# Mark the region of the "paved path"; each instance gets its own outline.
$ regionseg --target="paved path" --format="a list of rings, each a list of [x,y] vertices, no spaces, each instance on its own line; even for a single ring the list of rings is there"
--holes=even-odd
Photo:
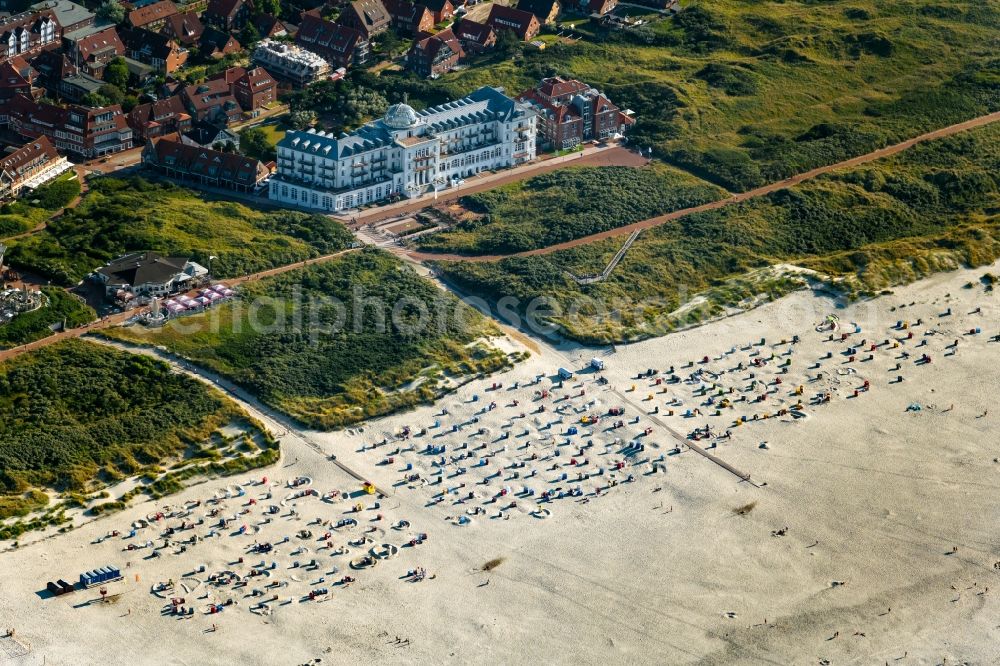
[[[619,236],[627,236],[636,231],[647,229],[693,214],[722,208],[729,205],[764,196],[831,172],[860,165],[900,153],[919,143],[942,138],[1000,121],[1000,111],[923,134],[911,139],[844,161],[811,170],[784,180],[713,202],[673,212],[588,236],[538,249],[505,255],[489,255],[475,256],[407,251],[408,256],[419,261],[437,260],[487,262],[515,256],[531,256],[547,254]]]

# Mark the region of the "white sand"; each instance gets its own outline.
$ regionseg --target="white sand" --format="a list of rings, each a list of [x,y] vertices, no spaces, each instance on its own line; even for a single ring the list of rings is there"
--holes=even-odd
[[[548,376],[563,364],[578,369],[596,352],[546,349],[512,371],[468,385],[435,405],[366,424],[363,431],[301,435],[392,493],[373,511],[374,496],[364,495],[359,527],[332,536],[336,549],[375,525],[374,542],[402,546],[420,532],[429,540],[371,568],[354,572],[347,563],[373,544],[335,557],[316,540],[328,529],[307,522],[342,519],[355,500],[332,504],[309,498],[294,501],[302,519],[287,519],[288,505],[255,535],[230,536],[237,525],[260,523],[263,500],[217,537],[155,560],[121,550],[130,541],[159,540],[163,525],[143,530],[136,540],[92,541],[114,529],[122,530],[165,503],[146,503],[57,537],[0,555],[0,625],[32,649],[19,658],[10,639],[0,639],[0,664],[277,664],[369,662],[481,662],[806,663],[996,663],[1000,661],[998,504],[1000,438],[992,424],[1000,415],[993,397],[1000,378],[1000,342],[988,342],[1000,329],[996,296],[961,286],[985,273],[982,269],[941,276],[838,312],[830,302],[802,293],[710,326],[598,354],[608,362],[606,388],[583,372],[554,397],[584,395],[546,404],[546,412],[534,415],[533,391],[553,386]],[[230,568],[243,574],[257,561],[278,562],[271,577],[290,583],[276,592],[294,600],[265,617],[249,612],[255,600],[241,590],[212,590],[212,598],[239,600],[219,615],[203,615],[205,584],[184,597],[197,610],[190,621],[160,614],[165,603],[149,587],[206,565],[206,574]],[[304,475],[318,491],[359,491],[359,484],[294,434],[283,437],[284,463],[263,472],[197,485],[165,502],[175,507],[265,475],[282,484],[270,489],[276,501],[293,492],[284,482]],[[720,373],[720,387],[751,399],[749,370],[726,372],[751,360],[750,351],[778,358],[753,371],[761,381],[784,380],[764,403],[738,403],[720,416],[693,395],[698,383],[655,386],[636,372],[673,366],[682,379],[701,367]],[[74,581],[83,570],[130,561],[121,598],[114,604],[92,603],[96,589],[44,600],[35,593],[56,577]],[[733,433],[708,451],[750,475],[757,488],[691,450],[669,455],[679,443],[660,424],[684,434],[708,423],[716,434]],[[499,452],[478,468],[479,452],[467,461],[448,463],[442,485],[398,484],[406,473],[436,478],[426,445],[447,445],[446,460],[465,442]],[[633,462],[664,456],[667,472],[647,476],[649,465],[630,464],[615,474],[619,484],[594,497],[594,487],[608,485],[621,446],[601,455],[616,436],[627,441],[648,426],[653,428]],[[925,321],[899,349],[858,350],[854,364],[841,355],[849,344],[905,337],[895,321]],[[844,344],[814,328],[831,312],[864,329]],[[785,416],[731,427],[735,418],[790,408],[802,383],[805,419]],[[584,496],[538,504],[542,491],[580,486]],[[624,405],[624,416],[603,418],[596,427],[578,424],[580,416]],[[535,497],[485,501],[503,487],[536,489]],[[276,554],[245,555],[253,540],[275,542],[288,535]],[[443,426],[401,443],[393,438],[404,427],[429,428],[437,418]],[[225,501],[226,516],[266,489],[247,485],[247,497]],[[485,486],[476,482],[519,459],[526,464]],[[498,406],[458,433],[447,432],[495,400]],[[301,600],[317,586],[332,590],[328,602]],[[418,566],[434,577],[416,583],[400,579]],[[561,424],[542,430],[560,404],[569,406]],[[315,558],[322,565],[314,573],[288,567]],[[788,374],[776,374],[788,348],[795,349]],[[538,386],[509,390],[539,373],[547,374]],[[465,482],[466,487],[429,506],[442,490]],[[810,406],[814,394],[830,391],[830,403]],[[358,579],[347,588],[330,585],[346,574]],[[574,477],[600,468],[605,475],[576,482]],[[913,361],[925,350],[934,362],[918,368]],[[829,350],[834,355],[817,370],[808,368]],[[174,538],[207,533],[207,522]],[[479,569],[494,557],[504,561],[489,573]],[[629,425],[613,432],[604,429],[619,417]],[[683,418],[683,411],[700,406],[703,416]],[[593,434],[560,435],[571,425]],[[513,500],[508,520],[493,517]],[[798,334],[799,345],[771,346]],[[405,530],[390,528],[400,518],[411,522]],[[519,413],[505,441],[495,441]],[[469,525],[453,525],[457,516],[472,516]],[[313,530],[309,540],[295,538],[299,529]],[[765,336],[768,345],[740,351]],[[850,397],[868,379],[872,390]],[[552,512],[546,519],[531,515],[541,507]],[[454,504],[473,489],[477,499]],[[958,354],[944,355],[958,337]],[[915,348],[932,327],[926,348]],[[733,510],[753,502],[746,516]],[[659,422],[646,415],[659,405]],[[587,438],[595,445],[578,455]],[[982,335],[962,334],[979,325]],[[467,473],[447,479],[461,465]]]

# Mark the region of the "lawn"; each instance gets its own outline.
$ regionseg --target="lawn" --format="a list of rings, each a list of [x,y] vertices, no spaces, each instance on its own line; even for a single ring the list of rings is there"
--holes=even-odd
[[[161,329],[149,330],[137,326],[105,330],[104,335],[145,344],[163,346],[237,382],[271,406],[312,427],[331,429],[434,399],[468,376],[500,370],[512,360],[485,340],[500,331],[478,313],[429,283],[388,253],[367,248],[333,260],[242,286],[240,300],[200,315],[176,320]]]
[[[78,298],[62,289],[54,287],[41,287],[46,299],[45,305],[37,310],[19,315],[6,324],[0,325],[0,349],[21,345],[47,336],[52,333],[51,327],[56,324],[65,324],[66,329],[77,327],[96,319],[96,313]]]
[[[151,182],[136,177],[124,179],[106,177],[94,180],[82,202],[51,223],[40,233],[11,242],[7,260],[14,266],[41,274],[62,285],[74,285],[90,272],[111,259],[131,251],[154,250],[169,255],[187,256],[205,265],[210,255],[218,257],[212,261],[213,274],[218,277],[230,277],[258,271],[334,252],[349,246],[354,238],[340,225],[326,216],[290,211],[260,211],[236,202],[213,199],[194,191],[168,183]]]
[[[390,100],[406,91],[416,103],[432,104],[465,95],[481,85],[498,85],[515,94],[532,86],[543,76],[566,74],[598,86],[623,108],[634,109],[639,122],[630,135],[634,144],[652,147],[656,156],[730,190],[745,190],[1000,108],[1000,59],[995,40],[1000,28],[1000,6],[993,0],[876,0],[762,2],[758,0],[689,0],[677,17],[628,33],[606,33],[592,24],[580,24],[577,30],[591,35],[575,44],[554,44],[542,51],[493,55],[478,64],[427,83],[400,76],[365,77],[364,85],[381,85]]]
[[[163,362],[73,339],[0,363],[0,521],[0,539],[16,538],[22,532],[65,521],[64,511],[70,506],[91,506],[94,513],[108,509],[95,502],[110,488],[129,477],[144,476],[151,484],[119,497],[113,504],[118,508],[144,489],[149,495],[192,474],[235,472],[275,461],[278,446],[239,409],[218,392],[186,376],[175,374]],[[224,435],[220,430],[236,423],[241,423],[246,439]],[[45,515],[9,522],[44,508]],[[50,493],[64,500],[51,503]]]
[[[489,191],[464,197],[461,202],[466,208],[482,214],[481,218],[461,222],[445,232],[424,236],[414,243],[422,250],[474,254],[505,254],[544,247],[621,226],[676,210],[709,202],[724,197],[724,191],[684,172],[661,164],[641,168],[617,167],[596,168],[590,167],[563,169]]]
[[[446,277],[465,290],[497,300],[507,295],[518,298],[523,312],[532,299],[545,298],[559,309],[546,317],[574,339],[594,343],[636,339],[661,334],[720,313],[725,306],[747,306],[761,297],[773,298],[803,285],[795,276],[772,271],[770,267],[787,262],[845,280],[838,285],[850,295],[861,296],[941,270],[986,264],[1000,258],[1000,126],[994,125],[920,145],[898,155],[857,168],[840,171],[766,197],[677,220],[644,232],[605,282],[581,286],[568,276],[600,273],[624,239],[611,239],[548,255],[508,259],[497,262],[438,262]],[[699,294],[702,307],[690,308]]]

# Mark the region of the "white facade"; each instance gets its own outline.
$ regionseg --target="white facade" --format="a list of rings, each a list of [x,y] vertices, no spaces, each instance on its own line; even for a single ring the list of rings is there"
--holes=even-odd
[[[393,197],[415,197],[427,192],[444,189],[456,180],[482,172],[524,163],[535,159],[535,112],[493,88],[483,87],[463,99],[418,112],[404,103],[391,106],[385,117],[339,137],[319,131],[289,132],[278,145],[278,171],[270,182],[269,197],[275,201],[334,212],[346,210]]]
[[[299,85],[305,85],[329,74],[331,70],[330,65],[320,56],[312,52],[292,44],[266,39],[259,42],[251,56],[254,63],[263,67],[274,75],[291,81]]]

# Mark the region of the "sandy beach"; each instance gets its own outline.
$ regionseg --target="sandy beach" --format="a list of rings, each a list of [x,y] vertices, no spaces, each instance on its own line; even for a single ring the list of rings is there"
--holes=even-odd
[[[282,440],[282,463],[251,474],[201,483],[165,500],[146,503],[0,555],[0,635],[0,664],[337,664],[354,662],[776,664],[984,664],[1000,662],[1000,536],[1000,444],[995,387],[1000,385],[1000,305],[980,278],[998,266],[938,276],[841,309],[827,297],[804,292],[703,327],[636,344],[602,349],[546,346],[506,373],[471,382],[435,404],[333,433],[300,431],[255,412]],[[124,580],[106,585],[107,603],[96,587],[52,598],[45,583],[107,565],[120,566]],[[386,494],[371,493],[331,459],[331,455]],[[593,356],[606,363],[601,373],[587,367]],[[559,382],[560,366],[575,374]]]

